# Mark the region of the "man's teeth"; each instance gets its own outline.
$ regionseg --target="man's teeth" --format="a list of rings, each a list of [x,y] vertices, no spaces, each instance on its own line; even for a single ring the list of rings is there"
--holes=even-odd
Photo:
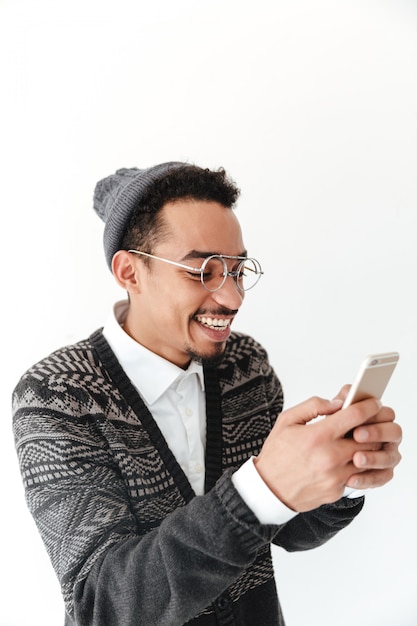
[[[222,330],[229,326],[231,320],[229,319],[222,319],[207,317],[197,317],[198,321],[204,325],[214,329]]]

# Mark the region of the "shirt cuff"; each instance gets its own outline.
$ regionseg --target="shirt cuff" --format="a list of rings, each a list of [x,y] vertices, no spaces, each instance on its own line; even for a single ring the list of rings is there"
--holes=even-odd
[[[263,524],[273,524],[275,525],[284,524],[297,515],[297,513],[282,503],[269,488],[263,480],[256,469],[254,462],[254,457],[250,457],[232,476],[232,481],[236,489],[242,498],[258,519]]]
[[[343,495],[343,497],[351,498],[352,499],[361,497],[365,495],[365,490],[354,489],[349,487],[345,487]]]

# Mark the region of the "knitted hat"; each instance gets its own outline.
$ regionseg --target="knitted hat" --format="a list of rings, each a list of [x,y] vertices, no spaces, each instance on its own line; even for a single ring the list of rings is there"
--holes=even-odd
[[[97,183],[94,193],[94,210],[105,223],[103,239],[105,255],[108,266],[111,269],[113,255],[119,250],[131,217],[134,211],[140,204],[141,200],[151,184],[163,177],[172,169],[186,166],[186,163],[176,162],[168,162],[145,169],[131,168],[118,169],[115,174],[107,177]]]

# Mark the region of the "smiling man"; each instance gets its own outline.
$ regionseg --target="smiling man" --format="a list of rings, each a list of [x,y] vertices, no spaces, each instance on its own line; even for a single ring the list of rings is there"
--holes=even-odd
[[[104,221],[104,249],[109,268],[129,298],[116,304],[104,327],[85,340],[59,350],[32,367],[17,384],[13,400],[15,439],[29,508],[37,524],[61,584],[67,626],[180,626],[187,623],[202,626],[282,626],[284,622],[275,585],[270,549],[271,542],[288,550],[304,550],[319,546],[352,521],[363,507],[364,497],[358,490],[381,486],[391,479],[400,455],[397,449],[402,435],[392,410],[372,398],[342,410],[346,387],[332,401],[314,397],[282,413],[282,388],[263,348],[252,338],[231,329],[245,295],[262,277],[261,263],[248,255],[234,210],[239,191],[223,170],[213,171],[174,161],[145,169],[123,169],[97,183],[93,207]],[[327,418],[308,425],[319,414]],[[353,438],[343,436],[353,430]]]

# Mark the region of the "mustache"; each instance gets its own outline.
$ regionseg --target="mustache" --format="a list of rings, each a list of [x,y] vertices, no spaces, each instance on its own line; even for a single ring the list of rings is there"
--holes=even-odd
[[[234,310],[229,309],[226,307],[219,307],[215,309],[208,309],[206,308],[197,310],[193,317],[206,315],[213,316],[234,316],[238,313],[238,309]]]

